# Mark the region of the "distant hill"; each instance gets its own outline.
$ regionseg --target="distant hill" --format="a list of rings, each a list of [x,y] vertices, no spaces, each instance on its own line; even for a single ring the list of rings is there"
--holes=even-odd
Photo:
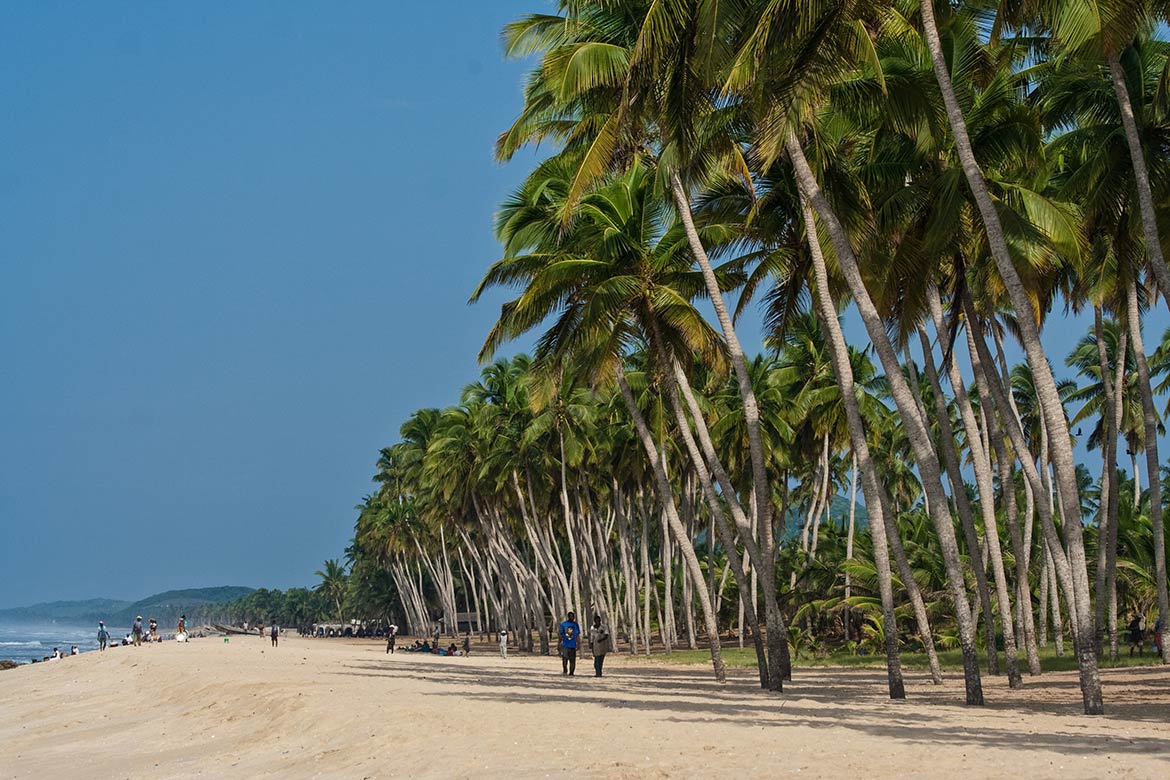
[[[137,615],[158,620],[162,626],[169,626],[185,613],[193,622],[204,616],[214,614],[216,606],[226,604],[250,594],[255,589],[241,586],[221,586],[217,587],[174,590],[153,595],[135,602],[107,599],[94,599],[75,601],[60,601],[37,604],[32,606],[0,610],[0,621],[29,623],[56,622],[63,623],[105,621],[112,626],[129,626]]]

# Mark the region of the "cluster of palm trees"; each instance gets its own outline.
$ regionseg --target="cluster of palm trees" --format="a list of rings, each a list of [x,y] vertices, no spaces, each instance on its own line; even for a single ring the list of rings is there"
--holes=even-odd
[[[1144,490],[1129,488],[1149,526],[1149,577],[1162,630],[1169,628],[1155,380],[1158,368],[1142,337],[1142,317],[1170,285],[1164,250],[1170,181],[1170,50],[1158,33],[1170,13],[1165,3],[1107,0],[933,5],[929,0],[822,4],[779,0],[562,0],[556,13],[531,15],[504,29],[508,55],[534,58],[520,116],[497,140],[500,159],[539,142],[554,148],[501,208],[496,226],[504,251],[472,298],[495,286],[516,290],[486,340],[481,359],[522,334],[539,333],[533,358],[494,364],[454,409],[418,412],[379,465],[383,489],[367,500],[358,523],[356,547],[391,572],[410,619],[424,622],[434,601],[453,613],[460,597],[503,624],[547,630],[549,615],[570,606],[603,609],[621,621],[632,645],[648,642],[655,610],[664,642],[704,634],[720,679],[720,579],[729,577],[767,689],[779,690],[790,673],[789,639],[802,577],[818,556],[818,526],[833,507],[843,463],[865,505],[873,603],[887,659],[890,696],[903,697],[897,624],[904,602],[929,653],[935,598],[916,583],[908,523],[929,529],[971,704],[983,703],[979,648],[994,660],[998,635],[1011,687],[1022,685],[1020,654],[1032,674],[1039,673],[1038,635],[1054,617],[1073,642],[1086,714],[1103,711],[1097,657],[1115,652],[1125,485],[1116,459],[1120,444],[1144,457]],[[1041,334],[1051,311],[1092,311],[1094,327],[1072,360],[1089,385],[1077,390],[1058,383]],[[736,313],[762,299],[771,357],[749,361],[736,330]],[[1074,457],[1074,430],[1089,419],[1105,462],[1097,485],[1088,485]],[[854,306],[869,343],[864,354],[848,346],[838,314]],[[852,609],[859,569],[843,562],[842,607]],[[1005,356],[1014,343],[1026,361],[1013,369]],[[793,355],[818,351],[808,365]]]

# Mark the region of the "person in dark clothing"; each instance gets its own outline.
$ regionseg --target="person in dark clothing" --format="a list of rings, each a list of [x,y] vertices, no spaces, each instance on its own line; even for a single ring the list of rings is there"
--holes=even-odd
[[[1128,625],[1127,629],[1129,633],[1129,644],[1130,642],[1129,654],[1132,658],[1136,646],[1139,656],[1144,655],[1144,620],[1141,616],[1135,615]]]
[[[270,631],[271,645],[274,647],[278,647],[279,627],[274,619],[271,623]]]
[[[398,630],[396,625],[391,624],[387,633],[387,648],[386,650],[387,654],[393,654],[395,651],[397,630]]]
[[[462,648],[464,656],[470,655],[470,630],[468,629],[465,633],[462,644]]]
[[[578,644],[581,632],[580,627],[576,620],[575,613],[571,611],[567,613],[567,619],[561,623],[559,629],[560,651],[562,662],[563,674],[573,676],[575,672]]]
[[[610,645],[610,636],[608,627],[604,623],[599,612],[595,617],[589,633],[588,640],[594,663],[595,677],[602,677],[603,664]]]

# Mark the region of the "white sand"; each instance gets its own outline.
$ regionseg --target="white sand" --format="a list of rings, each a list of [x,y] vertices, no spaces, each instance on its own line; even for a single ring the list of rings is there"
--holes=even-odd
[[[675,668],[610,656],[607,678],[596,680],[586,658],[574,678],[562,678],[557,658],[514,657],[505,662],[486,652],[466,659],[384,653],[380,642],[285,638],[275,651],[261,638],[235,637],[108,651],[0,672],[0,778],[350,778],[512,778],[578,776],[605,778],[718,777],[822,777],[849,780],[876,778],[1156,778],[1170,774],[1170,673],[1158,667],[1105,673],[1107,717],[1081,717],[1075,674],[1053,674],[1027,681],[1023,692],[1008,691],[1002,678],[985,681],[989,707],[963,708],[960,678],[937,689],[918,673],[908,679],[909,701],[893,703],[883,695],[884,670],[801,670],[782,696],[762,694],[745,671],[724,686],[714,684],[706,667]]]

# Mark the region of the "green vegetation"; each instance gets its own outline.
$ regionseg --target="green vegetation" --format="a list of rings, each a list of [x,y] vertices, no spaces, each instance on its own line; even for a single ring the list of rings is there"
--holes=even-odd
[[[794,668],[837,667],[883,667],[887,660],[881,655],[859,655],[840,650],[829,652],[794,657]],[[699,650],[677,650],[669,654],[656,654],[648,658],[650,662],[668,665],[695,665],[709,663],[709,654]],[[1076,671],[1077,660],[1069,655],[1057,656],[1052,648],[1045,648],[1039,653],[1043,672]],[[1124,654],[1115,659],[1106,658],[1101,660],[1101,668],[1123,668],[1160,665],[1160,659],[1150,654],[1148,648],[1145,656],[1129,656]],[[727,650],[724,657],[730,668],[754,668],[756,664],[754,652],[746,649],[734,648]],[[960,650],[949,650],[938,653],[938,661],[944,672],[962,672],[962,655]],[[924,653],[904,652],[900,656],[903,667],[920,671],[929,670],[929,660]]]
[[[716,679],[724,677],[726,627],[745,637],[763,689],[779,690],[806,648],[862,648],[886,664],[890,697],[904,696],[900,668],[919,651],[936,678],[946,663],[961,662],[967,704],[983,704],[982,674],[1005,674],[1013,688],[1043,670],[1044,654],[1075,660],[1085,713],[1103,712],[1099,666],[1119,654],[1130,613],[1170,631],[1159,429],[1170,361],[1170,340],[1146,343],[1142,317],[1170,291],[1164,247],[1170,222],[1170,47],[1162,36],[1168,8],[1121,0],[987,5],[906,0],[839,4],[622,0],[576,0],[516,21],[503,31],[507,56],[531,59],[521,112],[496,140],[501,161],[538,144],[545,155],[499,209],[495,229],[503,250],[471,297],[507,296],[479,354],[487,366],[454,407],[416,411],[376,464],[377,490],[360,505],[344,594],[339,571],[321,571],[329,610],[399,616],[414,634],[473,612],[481,630],[509,628],[547,652],[561,614],[602,612],[630,651],[704,645]],[[1063,367],[1044,337],[1064,325],[1060,310],[1092,313],[1092,327]],[[762,309],[766,354],[745,355],[735,315]],[[1076,462],[1077,442],[1104,454],[1099,474]],[[509,342],[532,337],[534,353],[492,361]],[[864,336],[841,327],[846,311],[859,318]]]

